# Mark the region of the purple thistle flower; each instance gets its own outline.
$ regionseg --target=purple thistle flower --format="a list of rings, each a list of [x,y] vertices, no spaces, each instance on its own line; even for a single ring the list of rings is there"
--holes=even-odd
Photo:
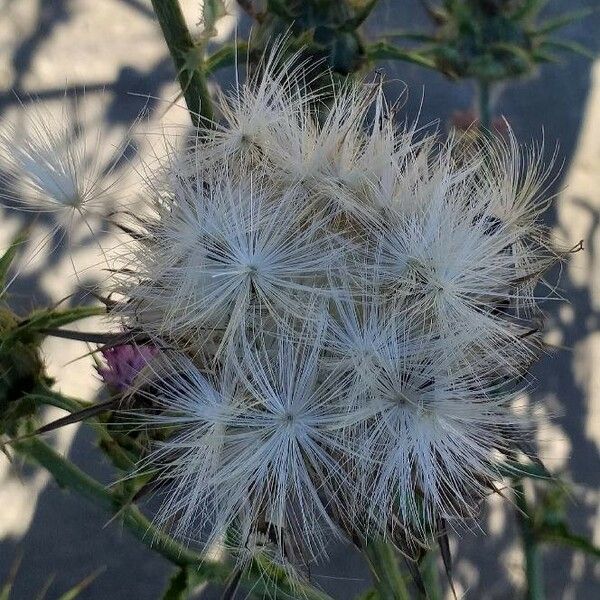
[[[122,345],[101,349],[101,353],[106,361],[106,367],[97,367],[97,371],[107,385],[120,391],[124,391],[131,387],[135,378],[138,374],[150,361],[157,354],[158,350],[155,346],[141,346],[130,344]]]

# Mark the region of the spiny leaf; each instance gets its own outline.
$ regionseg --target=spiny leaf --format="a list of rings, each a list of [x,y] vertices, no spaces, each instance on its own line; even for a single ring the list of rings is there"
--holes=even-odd
[[[430,17],[436,25],[441,25],[447,22],[450,18],[450,11],[454,8],[450,5],[454,4],[450,2],[443,2],[444,6],[435,6],[426,0],[422,0],[422,4],[429,17]]]
[[[542,48],[554,49],[559,50],[566,51],[581,55],[591,60],[595,60],[596,54],[581,44],[565,40],[554,40],[550,39],[545,41],[541,45]]]
[[[542,464],[532,463],[534,464],[527,464],[514,461],[508,461],[496,467],[500,475],[514,479],[520,479],[526,477],[541,479],[551,479],[552,475],[548,472]]]
[[[9,600],[12,587],[12,583],[6,583],[2,588],[0,591],[0,600]]]
[[[437,560],[437,554],[434,549],[427,551],[420,564],[420,567],[426,591],[426,600],[444,600],[444,594],[439,579]]]
[[[75,307],[75,308],[63,310],[45,310],[36,312],[20,323],[14,331],[13,335],[19,337],[24,334],[38,333],[42,330],[56,328],[93,316],[98,316],[106,314],[106,307]]]
[[[45,599],[50,588],[55,578],[55,574],[51,574],[46,580],[46,581],[41,589],[38,593],[35,600],[45,600]]]
[[[515,444],[518,449],[535,465],[543,472],[544,472],[546,477],[551,478],[551,474],[547,470],[538,455],[535,448],[531,443],[524,440],[517,440]]]
[[[162,597],[162,600],[186,600],[188,593],[188,569],[184,567],[177,570],[170,579],[166,590]]]
[[[432,60],[415,51],[404,50],[386,42],[378,42],[368,45],[366,48],[367,57],[371,60],[399,60],[416,64],[430,68],[435,68],[435,62]]]
[[[108,457],[116,468],[120,469],[120,470],[129,472],[136,466],[136,458],[131,451],[122,447],[108,432],[100,436],[98,444],[101,449]]]
[[[547,0],[527,0],[510,16],[511,20],[516,22],[520,21],[524,19],[535,17],[539,12],[543,8],[547,2]]]
[[[583,9],[581,10],[571,11],[554,18],[546,20],[539,28],[532,33],[537,36],[544,36],[568,25],[574,22],[590,15],[594,13],[594,9]]]
[[[422,32],[409,31],[399,30],[396,31],[392,30],[393,31],[388,31],[381,34],[381,38],[385,39],[390,38],[398,38],[405,39],[413,41],[428,42],[433,42],[437,39],[435,37],[429,34]]]
[[[506,53],[511,54],[517,58],[525,62],[529,62],[529,54],[522,48],[513,44],[499,42],[491,45],[490,49],[494,51],[501,51]]]
[[[133,497],[131,501],[134,503],[136,503],[145,496],[149,494],[153,493],[166,485],[171,481],[168,479],[157,477],[152,477],[142,485],[136,492]]]
[[[566,523],[564,522],[551,527],[543,526],[536,532],[540,540],[560,544],[581,551],[600,560],[600,548],[596,546],[590,541],[586,537],[570,532]]]
[[[4,294],[6,281],[7,276],[16,255],[20,247],[25,241],[28,235],[28,227],[22,228],[12,241],[9,247],[0,259],[0,298]]]
[[[245,42],[239,42],[235,45],[225,45],[208,57],[204,63],[204,72],[208,74],[212,73],[222,68],[233,65],[235,62],[236,57],[244,57],[248,50],[248,44]]]
[[[84,401],[69,397],[62,394],[51,389],[41,382],[25,397],[30,398],[39,403],[54,406],[69,412],[73,412],[86,407],[87,405]]]
[[[118,402],[118,398],[111,398],[107,400],[82,409],[78,411],[66,416],[53,421],[39,428],[35,432],[36,435],[47,433],[68,425],[80,422],[86,419],[108,410],[116,406]]]
[[[415,586],[422,595],[426,597],[426,590],[424,582],[416,562],[405,557],[404,562],[407,568]]]
[[[533,60],[537,63],[544,63],[559,64],[560,62],[558,58],[550,53],[545,51],[538,49],[532,52],[532,56]]]
[[[217,35],[216,25],[217,21],[228,14],[224,0],[204,0],[202,10],[202,22],[204,29],[203,36],[206,40]]]
[[[80,593],[84,591],[105,569],[105,567],[101,567],[91,574],[86,577],[79,583],[74,587],[58,598],[58,600],[73,600],[78,597]]]
[[[80,341],[102,345],[104,349],[125,344],[145,343],[150,341],[149,336],[142,334],[136,334],[131,332],[115,334],[111,333],[85,332],[64,329],[52,328],[41,328],[40,333],[71,340]]]
[[[81,409],[77,409],[77,405],[73,406],[73,401],[60,396],[60,393],[53,396],[35,393],[31,393],[24,396],[24,399],[29,399],[58,407],[70,412],[71,414],[58,419],[31,432],[17,438],[13,438],[9,443],[13,444],[33,437],[39,435],[47,433],[68,425],[80,422],[88,418],[96,415],[109,409],[117,403],[119,399],[113,398]]]

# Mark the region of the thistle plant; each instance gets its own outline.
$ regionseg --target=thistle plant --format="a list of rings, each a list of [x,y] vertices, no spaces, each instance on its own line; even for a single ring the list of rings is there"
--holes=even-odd
[[[523,476],[548,476],[529,442],[537,427],[531,411],[519,405],[519,395],[530,383],[529,369],[542,350],[544,274],[568,253],[552,247],[542,219],[551,202],[541,149],[523,150],[511,134],[504,140],[448,138],[397,124],[397,105],[387,100],[385,78],[337,80],[322,63],[315,67],[291,41],[279,40],[266,50],[243,83],[208,96],[204,55],[199,66],[189,65],[178,74],[194,126],[192,132],[167,141],[164,155],[138,169],[144,176],[135,213],[125,208],[103,213],[120,238],[112,249],[99,242],[107,276],[95,293],[102,307],[40,310],[23,318],[2,305],[0,357],[3,379],[0,420],[6,454],[17,452],[50,470],[59,482],[118,515],[132,532],[179,567],[165,597],[186,598],[195,585],[208,579],[222,584],[231,599],[239,587],[251,594],[327,599],[310,581],[310,566],[325,559],[332,540],[348,540],[364,553],[374,574],[375,598],[408,599],[409,588],[398,563],[401,554],[417,591],[434,596],[425,555],[437,545],[452,580],[448,535],[476,525],[482,503],[508,478],[519,491]],[[86,217],[104,197],[103,175],[83,176],[77,154],[43,124],[43,136],[17,143],[9,133],[1,137],[12,178],[36,193],[26,198],[28,209],[42,211],[50,206]],[[58,395],[44,369],[39,343],[48,334],[85,341],[99,349],[96,370],[109,394],[96,404]],[[121,474],[109,491],[55,453],[39,436],[57,427],[82,420],[91,421],[102,449]],[[153,2],[176,64],[194,47],[176,2]],[[581,544],[563,524],[522,521],[527,534]],[[71,321],[101,313],[110,333],[64,330]],[[39,406],[57,405],[71,414],[39,428]],[[151,492],[161,501],[150,521],[135,505]],[[0,280],[4,282],[21,237],[0,260]],[[222,561],[210,558],[215,545],[226,551]],[[516,498],[528,516],[524,494]],[[220,12],[207,12],[205,25]]]
[[[475,82],[478,92],[478,117],[483,128],[490,129],[492,122],[492,94],[499,84],[534,74],[540,65],[557,62],[563,53],[579,54],[593,59],[594,55],[586,48],[575,42],[557,37],[557,33],[565,27],[591,14],[594,9],[586,9],[566,12],[544,20],[540,19],[540,13],[549,4],[548,0],[444,0],[440,2],[423,2],[434,25],[434,32],[391,32],[390,38],[417,41],[420,45],[410,51],[424,61],[431,60],[435,69],[451,79],[470,79]]]

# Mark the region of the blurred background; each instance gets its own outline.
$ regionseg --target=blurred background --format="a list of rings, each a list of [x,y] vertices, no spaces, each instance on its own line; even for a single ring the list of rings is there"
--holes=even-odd
[[[584,239],[584,251],[574,254],[559,274],[559,298],[547,303],[547,342],[555,347],[536,366],[531,396],[540,402],[543,423],[538,440],[546,466],[571,482],[568,513],[574,530],[600,543],[600,61],[569,54],[558,64],[545,65],[533,76],[498,88],[493,99],[496,114],[506,118],[523,144],[544,139],[548,160],[558,145],[556,198],[549,223],[557,240],[569,247]],[[186,109],[168,106],[178,95],[175,70],[148,0],[0,0],[0,124],[18,123],[32,106],[42,103],[52,110],[63,103],[66,92],[77,95],[81,131],[103,125],[103,158],[107,163],[141,110],[149,109],[149,121],[164,122],[166,132],[189,124]],[[43,472],[14,468],[2,457],[0,461],[0,582],[4,581],[18,557],[22,558],[11,598],[32,600],[52,577],[48,598],[54,598],[86,576],[98,571],[98,576],[80,597],[92,600],[160,598],[173,568],[80,498],[63,492]],[[484,600],[514,598],[522,587],[524,575],[513,510],[499,496],[493,496],[486,507],[481,530],[466,531],[452,539],[457,594]],[[96,242],[84,231],[75,234],[69,245],[58,238],[43,251],[22,265],[21,275],[10,290],[24,310],[54,302],[101,279]],[[452,81],[433,71],[403,62],[382,61],[377,65],[387,75],[389,99],[406,93],[401,118],[446,131],[451,123],[471,119],[476,89],[469,81]],[[589,600],[600,598],[600,565],[576,552],[551,549],[543,551],[547,598]],[[92,399],[101,385],[94,378],[91,358],[75,360],[86,352],[80,343],[51,339],[46,342],[49,372],[58,379],[58,388],[64,393]],[[343,599],[367,587],[371,577],[360,556],[350,548],[333,547],[330,564],[318,567],[314,580],[336,598]],[[419,0],[381,0],[362,28],[368,39],[392,29],[427,29],[431,24]],[[93,448],[93,437],[86,427],[70,426],[54,435],[54,446],[108,485],[115,474]],[[600,11],[566,26],[564,36],[597,54],[600,49]],[[215,45],[238,34],[245,39],[250,29],[249,18],[230,2],[229,15],[219,21]],[[143,156],[152,152],[152,140],[140,133],[120,169],[127,186],[136,186],[136,176],[128,167],[136,152]],[[1,209],[0,248],[5,248],[25,218],[22,213]],[[548,16],[576,8],[600,8],[598,0],[552,0],[544,11]],[[193,34],[200,19],[201,1],[181,1]],[[231,84],[231,72],[224,71],[218,81],[226,87]],[[75,278],[71,260],[84,267]],[[50,224],[37,223],[51,235]]]

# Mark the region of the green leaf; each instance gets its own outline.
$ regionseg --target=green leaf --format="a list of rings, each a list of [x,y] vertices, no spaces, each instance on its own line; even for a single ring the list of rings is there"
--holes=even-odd
[[[566,51],[583,56],[591,60],[595,60],[597,56],[594,52],[591,51],[581,44],[565,40],[546,40],[540,45],[543,48]]]
[[[102,306],[95,306],[91,307],[77,307],[61,311],[51,311],[34,318],[34,325],[45,328],[56,328],[93,316],[101,316],[106,314],[106,307]]]
[[[6,583],[2,588],[0,591],[0,600],[9,600],[12,587],[12,583]]]
[[[552,527],[543,526],[536,533],[541,541],[563,545],[582,552],[595,558],[600,559],[600,548],[595,546],[590,540],[583,536],[570,532],[566,523],[563,522]]]
[[[570,11],[559,16],[545,21],[538,29],[532,33],[536,36],[543,36],[556,31],[570,24],[594,13],[594,9],[581,9],[583,10]]]
[[[53,583],[55,578],[55,574],[51,574],[46,580],[44,584],[37,594],[35,600],[45,600],[48,592]]]
[[[537,63],[544,63],[559,64],[560,62],[558,58],[552,54],[539,49],[532,52],[532,56],[533,60]]]
[[[7,276],[16,255],[21,245],[26,241],[28,234],[28,227],[24,227],[13,239],[9,247],[0,259],[0,298],[4,294]]]
[[[73,600],[79,596],[81,592],[83,592],[105,569],[105,567],[102,567],[86,577],[80,582],[75,586],[65,593],[58,598],[58,600]]]
[[[421,564],[423,580],[427,594],[427,600],[443,600],[444,596],[440,583],[437,562],[437,553],[433,550],[428,551]]]
[[[206,39],[213,37],[217,35],[216,25],[217,21],[228,14],[225,4],[222,0],[204,0],[202,8],[202,21],[204,29],[203,36]]]
[[[39,384],[29,393],[25,397],[33,400],[38,403],[46,405],[54,406],[69,412],[74,412],[89,405],[90,404],[80,400],[66,396],[49,388],[42,384]]]
[[[81,422],[98,416],[100,413],[109,411],[118,407],[118,399],[113,397],[107,400],[94,403],[70,414],[64,417],[59,418],[39,428],[35,432],[36,435],[44,434],[68,425]]]
[[[544,596],[543,587],[543,568],[541,556],[539,550],[539,539],[534,530],[532,516],[529,503],[522,482],[516,480],[513,484],[515,506],[517,510],[517,519],[521,535],[521,542],[523,551],[526,582],[526,598],[529,600],[543,600]]]
[[[29,317],[24,320],[11,332],[11,336],[16,339],[33,334],[38,334],[47,329],[58,328],[71,323],[93,316],[100,316],[106,314],[106,307],[101,307],[93,306],[91,307],[76,307],[71,309],[61,310],[50,309],[34,312]]]
[[[366,54],[369,59],[373,61],[380,60],[399,60],[412,63],[421,66],[434,69],[436,68],[435,62],[431,59],[424,56],[416,51],[404,50],[385,42],[378,42],[366,46]]]
[[[135,466],[137,457],[130,451],[122,447],[116,440],[112,438],[110,434],[108,433],[102,435],[98,443],[101,450],[106,454],[113,464],[114,466],[123,471],[131,472],[131,471]],[[127,483],[131,483],[130,479]]]
[[[166,590],[162,597],[162,600],[185,600],[188,596],[188,571],[186,567],[184,567],[177,570],[170,579]]]
[[[380,600],[409,600],[410,597],[404,576],[400,568],[398,556],[392,544],[382,539],[369,539],[364,546],[364,553],[367,560],[373,576],[373,582]]]
[[[236,45],[225,45],[211,55],[205,60],[203,69],[205,74],[210,74],[218,70],[235,64],[236,55],[244,57],[248,49],[248,44],[244,42],[240,42]]]
[[[508,43],[500,42],[498,43],[492,44],[488,47],[493,51],[501,51],[512,55],[521,60],[525,62],[529,62],[529,55],[526,50],[516,45]]]
[[[333,600],[330,596],[309,584],[298,581],[290,581],[287,571],[264,556],[258,555],[251,562],[250,566],[244,575],[243,587],[248,587],[245,581],[250,580],[256,582],[251,589],[258,597],[279,598],[296,598],[306,600]],[[231,571],[227,579],[231,578]],[[400,596],[397,600],[401,600]]]
[[[540,10],[544,7],[548,0],[526,0],[521,7],[516,10],[511,16],[511,20],[517,22],[526,19],[534,17],[538,14]]]
[[[497,466],[498,473],[502,476],[514,479],[520,479],[528,477],[539,479],[549,479],[553,476],[544,468],[542,464],[532,463],[527,464],[514,461],[509,461]]]

